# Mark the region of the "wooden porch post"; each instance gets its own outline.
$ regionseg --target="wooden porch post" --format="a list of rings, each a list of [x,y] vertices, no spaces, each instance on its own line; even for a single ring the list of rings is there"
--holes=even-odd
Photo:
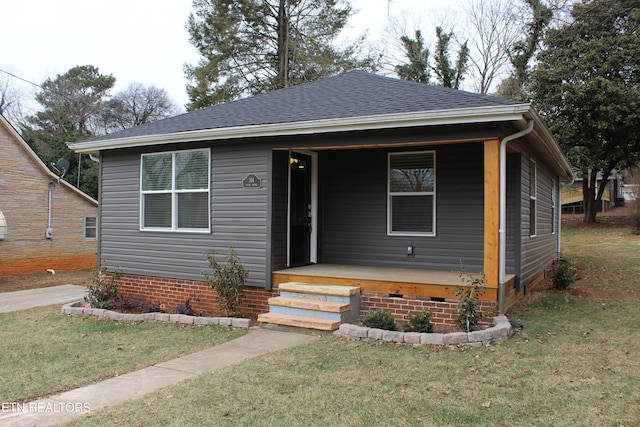
[[[499,207],[500,203],[500,143],[499,138],[484,140],[484,265],[485,285],[490,286],[498,286],[499,276],[499,237],[500,211]]]

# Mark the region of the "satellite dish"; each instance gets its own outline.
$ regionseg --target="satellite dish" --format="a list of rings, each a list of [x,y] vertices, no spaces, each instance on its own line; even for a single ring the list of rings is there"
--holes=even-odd
[[[66,159],[63,158],[59,160],[56,165],[59,171],[61,171],[63,175],[67,172],[70,166],[70,162]]]

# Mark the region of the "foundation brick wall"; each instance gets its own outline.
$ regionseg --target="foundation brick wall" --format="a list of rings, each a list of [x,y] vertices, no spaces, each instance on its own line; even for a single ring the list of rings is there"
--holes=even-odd
[[[222,315],[215,302],[215,294],[206,282],[123,274],[120,289],[121,296],[134,299],[143,298],[160,305],[162,310],[168,313],[175,313],[178,306],[189,299],[192,307],[199,316],[215,316]],[[408,315],[427,310],[432,313],[432,322],[437,332],[456,329],[455,319],[458,300],[434,301],[427,297],[405,296],[397,297],[386,294],[366,292],[362,294],[361,319],[369,312],[384,309],[391,312],[395,317],[398,325],[408,322]],[[245,290],[246,296],[241,307],[242,316],[255,320],[259,314],[269,312],[268,299],[280,294],[276,285],[272,291],[261,288],[248,286]],[[493,303],[478,302],[478,312],[486,315],[480,323],[481,327],[490,327],[497,306]]]
[[[361,321],[368,312],[384,309],[391,312],[394,316],[398,325],[408,322],[408,318],[409,314],[415,314],[421,311],[430,311],[432,315],[431,321],[436,332],[443,331],[447,331],[458,328],[455,322],[458,301],[453,299],[442,301],[434,301],[427,297],[421,297],[405,295],[401,297],[393,297],[388,294],[374,293],[365,293],[362,294]],[[481,327],[486,327],[490,326],[497,307],[494,303],[483,302],[479,302],[477,308],[477,312],[486,315],[479,323]]]
[[[178,306],[190,299],[191,306],[199,316],[214,316],[223,315],[215,301],[215,294],[207,282],[145,276],[122,274],[119,294],[125,298],[137,299],[142,298],[156,304],[160,304],[161,309],[168,313],[175,313]],[[256,320],[258,314],[269,312],[268,299],[276,294],[263,288],[247,286],[244,291],[246,295],[241,308],[242,316]]]

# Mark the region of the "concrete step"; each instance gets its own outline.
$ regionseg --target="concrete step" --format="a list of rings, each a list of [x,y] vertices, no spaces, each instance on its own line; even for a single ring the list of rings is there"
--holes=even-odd
[[[328,285],[316,285],[297,282],[288,282],[286,283],[282,283],[278,285],[280,292],[288,292],[323,295],[329,295],[347,297],[360,294],[360,287]]]
[[[258,322],[289,326],[309,329],[313,329],[331,331],[338,329],[340,325],[340,321],[335,321],[322,319],[318,319],[299,316],[271,313],[266,313],[258,315]]]
[[[268,300],[269,305],[274,306],[278,306],[302,309],[336,313],[344,312],[349,310],[350,306],[348,303],[342,303],[309,299],[292,298],[280,296],[278,297],[273,297]]]

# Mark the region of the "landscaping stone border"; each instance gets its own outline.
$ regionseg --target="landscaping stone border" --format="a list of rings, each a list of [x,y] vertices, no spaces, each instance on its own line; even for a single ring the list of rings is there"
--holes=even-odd
[[[339,336],[355,339],[373,339],[396,343],[400,343],[412,345],[458,345],[481,346],[504,342],[513,335],[514,331],[511,324],[506,316],[500,315],[493,318],[493,327],[482,330],[470,332],[436,333],[428,333],[406,332],[391,331],[349,324],[341,324],[339,328],[333,333]]]
[[[230,326],[238,328],[250,328],[250,319],[246,318],[218,317],[208,317],[192,316],[181,314],[173,314],[156,312],[135,314],[129,313],[122,313],[105,309],[91,308],[84,307],[84,302],[80,301],[63,305],[61,309],[61,314],[87,317],[92,316],[109,320],[129,322],[143,322],[150,321],[172,323],[177,323],[199,325],[211,325]]]

